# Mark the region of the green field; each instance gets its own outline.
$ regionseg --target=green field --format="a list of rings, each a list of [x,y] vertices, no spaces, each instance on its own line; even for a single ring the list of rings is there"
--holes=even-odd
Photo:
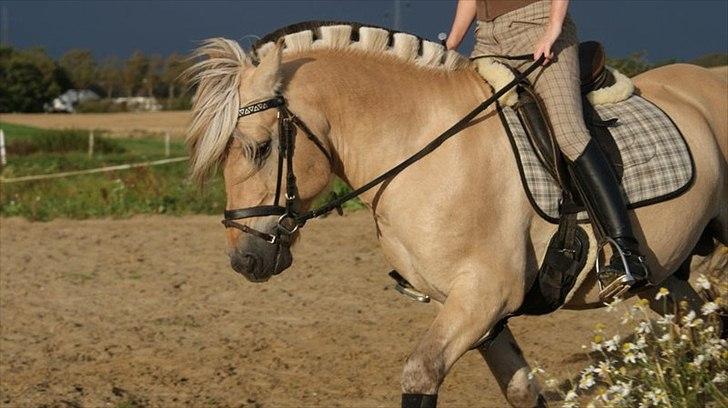
[[[19,216],[42,221],[60,217],[78,219],[101,217],[126,217],[136,214],[220,214],[224,211],[225,197],[221,177],[214,177],[202,190],[187,179],[187,163],[183,161],[164,165],[53,179],[0,184],[0,216]],[[139,138],[107,138],[100,134],[94,134],[94,156],[88,157],[88,130],[51,130],[0,123],[0,127],[5,133],[9,161],[0,174],[6,178],[79,170],[162,159],[166,158],[163,136]],[[170,157],[186,156],[183,142],[171,142]],[[338,180],[333,190],[340,193],[349,189]],[[347,208],[360,208],[361,204],[353,201]]]

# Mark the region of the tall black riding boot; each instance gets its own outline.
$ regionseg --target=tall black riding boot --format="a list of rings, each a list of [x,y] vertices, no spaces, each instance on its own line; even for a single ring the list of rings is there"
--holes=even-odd
[[[600,298],[605,301],[622,296],[631,288],[641,286],[647,282],[648,270],[644,258],[641,254],[627,212],[625,197],[614,173],[604,154],[595,141],[591,140],[581,155],[569,165],[570,172],[594,225],[600,232],[603,238],[610,240],[614,251],[609,264],[600,269],[598,277],[600,284]]]

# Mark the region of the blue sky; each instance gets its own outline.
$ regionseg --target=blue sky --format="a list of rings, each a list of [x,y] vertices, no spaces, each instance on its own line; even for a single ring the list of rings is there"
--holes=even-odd
[[[168,54],[172,52],[187,52],[201,39],[216,36],[238,39],[247,45],[246,36],[264,34],[287,24],[305,20],[337,20],[356,21],[389,27],[395,26],[394,0],[285,1],[267,0],[237,2],[217,1],[0,1],[8,23],[1,31],[9,44],[17,47],[44,46],[55,58],[70,48],[89,48],[100,58],[114,54],[124,58],[136,49],[149,53]],[[611,56],[625,56],[633,52],[644,51],[649,61],[655,61],[672,58],[689,59],[711,52],[728,52],[728,0],[573,0],[570,9],[579,29],[581,40],[597,39],[603,42]],[[400,29],[434,40],[438,33],[449,29],[456,0],[400,0]],[[459,50],[468,54],[473,45],[470,39]]]

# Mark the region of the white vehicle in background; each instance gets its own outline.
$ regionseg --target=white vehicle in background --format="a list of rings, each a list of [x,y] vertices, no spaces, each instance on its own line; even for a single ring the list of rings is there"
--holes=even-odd
[[[91,90],[85,89],[82,90],[70,89],[49,103],[44,104],[44,110],[47,112],[75,113],[75,108],[78,104],[83,102],[99,100],[100,98],[98,94]]]

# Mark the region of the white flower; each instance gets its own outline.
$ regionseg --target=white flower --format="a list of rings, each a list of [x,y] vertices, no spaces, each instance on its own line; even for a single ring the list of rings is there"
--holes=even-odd
[[[618,381],[615,385],[610,386],[607,392],[608,394],[612,394],[618,397],[617,401],[625,398],[630,394],[632,390],[632,385],[630,381],[630,383],[626,383],[622,381]]]
[[[645,392],[642,403],[649,402],[649,405],[640,405],[642,406],[661,406],[661,404],[665,405],[669,403],[669,401],[665,390],[658,388],[653,388],[653,389]]]
[[[607,312],[611,312],[615,310],[617,305],[619,305],[622,301],[622,299],[620,298],[616,298],[610,303],[605,303],[606,309]]]
[[[660,343],[662,343],[670,341],[672,338],[672,337],[671,333],[668,332],[664,334],[659,338],[656,340]]]
[[[618,344],[620,340],[620,336],[616,334],[613,338],[604,342],[605,349],[608,351],[616,351],[617,349]]]
[[[649,322],[645,321],[641,321],[638,326],[637,329],[637,333],[643,334],[647,334],[652,332],[652,328]]]
[[[682,321],[684,324],[688,324],[692,322],[695,318],[696,316],[696,314],[694,310],[690,310],[684,317],[683,315]]]
[[[591,342],[591,350],[594,351],[601,351],[602,349],[602,343],[599,343]]]
[[[702,314],[706,316],[715,312],[719,310],[719,306],[714,302],[707,302],[702,306],[701,310]]]
[[[699,289],[708,290],[711,288],[711,284],[709,280],[702,274],[700,274],[696,280],[696,285],[697,285]]]
[[[720,371],[711,381],[712,383],[719,384],[726,383],[724,382],[728,381],[728,376],[725,371]]]
[[[608,374],[615,368],[613,368],[611,360],[607,360],[599,362],[598,367],[594,369],[594,371],[599,377],[603,378],[607,378]]]
[[[641,352],[636,353],[636,358],[645,363],[647,362],[647,355],[643,352],[639,351]]]
[[[583,375],[582,376],[579,382],[579,388],[586,390],[590,388],[595,385],[594,376],[590,373]]]
[[[675,316],[672,314],[665,314],[664,316],[660,317],[657,321],[658,324],[663,325],[668,325],[672,324]]]
[[[550,378],[545,381],[545,386],[546,384],[547,388],[556,388],[558,385],[558,380],[554,378]]]
[[[577,398],[577,394],[575,390],[573,389],[568,391],[564,399],[565,402],[568,402],[573,401]]]
[[[661,287],[658,292],[655,296],[655,300],[659,300],[665,297],[670,293],[668,289],[664,287]]]
[[[690,364],[697,368],[699,368],[705,360],[705,356],[702,354],[698,354]]]
[[[634,364],[636,361],[636,356],[635,354],[631,352],[627,352],[624,356],[623,361],[626,363],[630,363]]]

